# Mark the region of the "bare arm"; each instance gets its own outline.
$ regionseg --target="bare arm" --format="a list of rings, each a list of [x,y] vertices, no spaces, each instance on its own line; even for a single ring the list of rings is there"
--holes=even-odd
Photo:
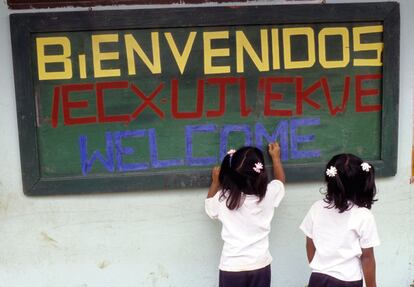
[[[212,182],[209,189],[207,196],[207,198],[215,197],[213,196],[219,191],[220,187],[219,179],[220,167],[214,167],[212,171]]]
[[[373,248],[363,248],[362,250],[361,261],[365,282],[366,287],[376,287],[376,264],[375,259],[374,252]]]
[[[270,143],[269,146],[269,154],[272,160],[273,164],[273,174],[275,178],[275,179],[279,180],[284,183],[285,183],[285,175],[284,171],[280,157],[280,148],[279,144],[276,142],[274,143]]]
[[[308,237],[306,237],[306,249],[308,261],[309,263],[313,260],[315,253],[316,249],[312,239]]]

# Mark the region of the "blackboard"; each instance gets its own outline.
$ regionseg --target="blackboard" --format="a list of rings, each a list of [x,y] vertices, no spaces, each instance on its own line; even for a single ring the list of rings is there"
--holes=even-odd
[[[228,149],[254,144],[265,151],[268,141],[280,141],[288,181],[321,180],[324,163],[333,155],[342,152],[354,153],[373,163],[379,176],[395,176],[397,162],[399,54],[399,4],[394,2],[363,4],[279,5],[180,8],[17,14],[10,15],[21,160],[24,194],[31,195],[113,192],[208,186],[211,166],[219,164]]]

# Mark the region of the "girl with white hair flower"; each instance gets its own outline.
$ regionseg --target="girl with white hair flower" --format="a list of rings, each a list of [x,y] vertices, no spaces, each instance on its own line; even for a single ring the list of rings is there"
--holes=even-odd
[[[269,249],[269,242],[268,237],[275,208],[279,205],[285,193],[284,185],[285,177],[280,157],[280,148],[278,143],[269,143],[269,154],[272,160],[274,180],[269,182],[262,151],[255,147],[248,146],[235,150],[230,150],[224,158],[220,167],[215,167],[212,172],[212,180],[205,204],[206,213],[213,219],[218,219],[222,224],[222,238],[224,242],[219,267],[219,287],[249,286],[260,287],[270,287],[271,281],[271,270],[270,266],[272,259]]]
[[[313,204],[300,226],[306,237],[306,248],[308,260],[312,271],[308,287],[362,287],[364,278],[366,287],[376,287],[374,247],[380,244],[374,217],[370,210],[376,194],[374,167],[353,154],[340,154],[335,156],[327,163],[325,171],[325,179],[327,186],[327,192],[324,199],[318,201]]]

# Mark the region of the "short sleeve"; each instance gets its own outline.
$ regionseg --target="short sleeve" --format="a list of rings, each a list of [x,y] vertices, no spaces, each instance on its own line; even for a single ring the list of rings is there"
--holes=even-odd
[[[360,240],[359,238],[361,248],[369,248],[374,247],[380,245],[380,242],[377,230],[375,219],[373,215],[370,211],[366,210],[368,211],[365,213],[360,225],[359,232]]]
[[[315,203],[309,210],[299,227],[302,230],[306,236],[312,239],[313,237],[313,211],[315,207]]]
[[[285,190],[284,185],[281,181],[277,180],[273,180],[268,184],[267,188],[267,192],[271,192],[270,193],[275,195],[273,200],[273,205],[274,207],[278,207],[283,198],[285,194]]]
[[[218,191],[214,196],[209,198],[205,199],[205,210],[208,216],[213,219],[217,219],[218,218],[219,208],[219,203],[220,191]]]

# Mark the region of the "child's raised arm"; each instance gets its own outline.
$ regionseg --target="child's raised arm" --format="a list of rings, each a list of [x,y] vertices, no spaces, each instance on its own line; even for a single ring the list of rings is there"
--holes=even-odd
[[[214,196],[218,191],[220,187],[219,178],[220,171],[220,167],[214,167],[212,170],[212,182],[209,189],[207,197],[208,198],[214,197]]]
[[[280,148],[279,143],[275,142],[269,144],[269,154],[272,160],[273,164],[273,172],[275,179],[279,180],[284,183],[285,183],[285,175],[284,171],[280,157]]]

